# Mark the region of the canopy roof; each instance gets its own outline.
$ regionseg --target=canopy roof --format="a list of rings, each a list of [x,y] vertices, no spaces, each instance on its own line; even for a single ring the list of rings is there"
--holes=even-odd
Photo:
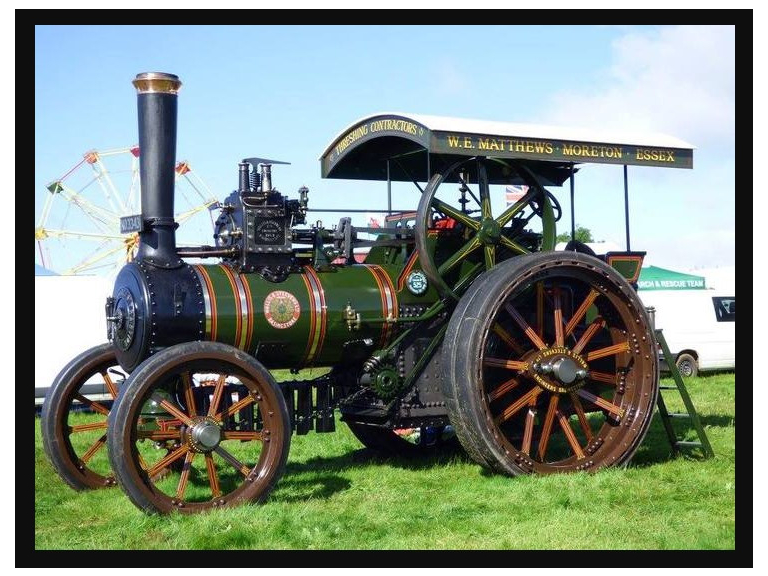
[[[641,269],[640,275],[638,281],[638,290],[687,290],[706,289],[705,277],[678,272],[653,266],[648,266]]]
[[[676,138],[660,134],[613,133],[587,129],[466,119],[394,112],[374,114],[358,120],[339,133],[329,144],[320,157],[322,178],[387,180],[387,164],[389,159],[389,178],[398,181],[426,181],[431,174],[463,157],[482,156],[498,159],[488,167],[490,183],[518,183],[506,159],[520,159],[538,176],[544,185],[561,185],[569,176],[573,165],[581,163],[603,163],[681,168],[692,168],[693,146]]]

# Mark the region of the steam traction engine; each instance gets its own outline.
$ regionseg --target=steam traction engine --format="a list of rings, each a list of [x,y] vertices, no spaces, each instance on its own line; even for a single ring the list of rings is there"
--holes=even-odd
[[[554,252],[555,223],[561,216],[560,204],[544,186],[559,186],[573,177],[575,161],[665,165],[640,149],[664,150],[678,167],[690,167],[691,147],[672,139],[651,143],[591,145],[605,140],[555,140],[552,134],[532,135],[521,125],[482,123],[424,116],[380,115],[360,120],[335,138],[321,158],[323,177],[412,181],[421,194],[416,212],[389,211],[384,228],[360,229],[344,217],[334,229],[307,226],[308,189],[301,187],[296,200],[285,197],[273,184],[272,168],[282,162],[249,157],[238,165],[238,189],[221,204],[212,246],[176,248],[173,208],[178,77],[147,72],[137,76],[142,212],[132,223],[140,235],[139,257],[120,271],[106,306],[109,343],[84,352],[61,371],[46,397],[42,419],[45,452],[62,478],[76,490],[120,484],[134,504],[148,512],[189,512],[265,499],[284,471],[292,433],[331,432],[336,427],[335,410],[363,445],[394,454],[439,449],[452,431],[467,453],[482,466],[510,475],[588,470],[626,464],[640,445],[651,419],[659,385],[655,342],[643,307],[630,284],[639,272],[643,253],[624,252],[597,259],[584,245],[572,241],[567,252]],[[491,184],[524,185],[519,198],[494,217],[489,189]],[[269,369],[330,368],[320,377],[276,383]],[[355,262],[354,249],[369,246],[364,263]],[[377,235],[375,242],[357,238],[363,232]],[[415,431],[409,438],[397,433],[405,428]]]

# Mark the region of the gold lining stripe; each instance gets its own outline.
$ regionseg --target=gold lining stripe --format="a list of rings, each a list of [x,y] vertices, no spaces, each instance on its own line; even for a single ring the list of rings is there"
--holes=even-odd
[[[242,285],[248,311],[246,334],[244,351],[249,352],[251,348],[254,324],[255,312],[253,306],[253,299],[247,279],[244,274],[240,274],[239,277]]]
[[[310,317],[310,325],[308,334],[307,345],[303,357],[302,364],[307,364],[308,362],[310,352],[314,338],[316,321],[315,310],[315,303],[313,290],[306,274],[302,274],[301,277],[304,282],[307,289],[310,309],[309,311]]]
[[[401,292],[404,288],[405,282],[415,263],[418,258],[418,251],[414,250],[407,262],[405,267],[401,273],[398,278],[397,285],[397,292]]]
[[[319,277],[311,266],[305,266],[306,277],[312,289],[312,299],[315,307],[313,316],[315,321],[312,341],[305,361],[306,365],[312,363],[321,353],[326,331],[327,315],[327,308],[323,289]]]
[[[235,307],[235,331],[233,345],[240,348],[240,343],[242,332],[243,321],[242,314],[242,308],[239,291],[232,272],[226,265],[219,265],[228,280],[233,292]]]
[[[194,268],[198,274],[201,281],[201,285],[203,289],[206,312],[206,337],[211,341],[216,341],[217,331],[217,311],[215,297],[215,293],[209,276],[203,265],[195,264]]]

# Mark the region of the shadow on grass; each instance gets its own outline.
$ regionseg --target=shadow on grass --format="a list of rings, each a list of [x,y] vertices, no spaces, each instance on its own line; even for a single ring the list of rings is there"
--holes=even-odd
[[[289,462],[281,484],[286,490],[278,490],[272,497],[276,501],[293,502],[327,498],[350,487],[351,482],[335,473],[357,468],[384,466],[413,470],[424,470],[452,463],[474,463],[460,446],[446,445],[435,451],[425,454],[391,456],[366,448],[357,449],[334,457],[313,457],[303,462]],[[673,460],[675,457],[659,416],[655,414],[647,435],[631,462],[631,466],[642,468]],[[674,419],[673,426],[679,439],[693,440],[697,439],[694,426],[686,419]],[[713,415],[704,415],[699,417],[705,428],[734,426],[735,419],[731,416]],[[682,453],[687,459],[705,460],[701,449],[683,449]],[[496,475],[492,471],[480,470],[483,475]],[[298,475],[313,474],[309,478]]]

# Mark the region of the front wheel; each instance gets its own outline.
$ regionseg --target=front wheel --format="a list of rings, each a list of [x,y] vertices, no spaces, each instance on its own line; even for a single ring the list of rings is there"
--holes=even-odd
[[[459,303],[449,323],[443,348],[445,373],[443,385],[449,417],[464,448],[481,465],[506,474],[571,472],[627,464],[643,440],[652,417],[658,393],[658,369],[655,345],[646,311],[632,287],[614,270],[596,258],[584,254],[548,252],[521,256],[504,263],[477,279]]]
[[[264,500],[285,471],[291,433],[285,400],[270,373],[251,356],[229,345],[210,342],[192,342],[169,347],[145,360],[131,375],[109,418],[109,455],[117,480],[133,503],[148,513],[168,513],[174,510],[188,513]]]

